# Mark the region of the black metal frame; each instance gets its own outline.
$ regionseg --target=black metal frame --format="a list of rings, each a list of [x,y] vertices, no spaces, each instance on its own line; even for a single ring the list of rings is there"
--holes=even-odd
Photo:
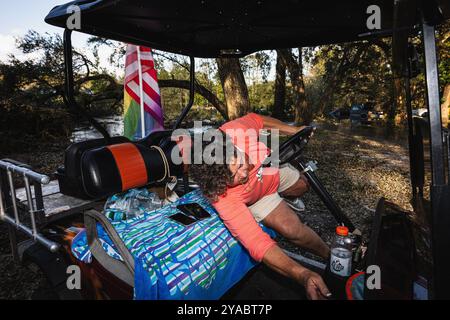
[[[430,130],[430,148],[432,181],[431,182],[431,217],[433,268],[434,279],[432,279],[433,288],[432,292],[435,299],[450,299],[450,274],[447,267],[450,263],[450,238],[449,234],[450,226],[450,189],[448,183],[445,178],[445,170],[442,123],[439,94],[439,89],[437,59],[435,39],[435,27],[424,21],[422,28],[422,36],[424,47],[426,88]]]
[[[193,105],[194,100],[195,88],[195,58],[192,56],[190,56],[190,85],[189,90],[190,94],[189,97],[189,101],[185,108],[183,109],[181,114],[179,118],[177,120],[175,124],[173,129],[175,129],[179,128],[182,122],[187,115]]]
[[[435,25],[439,24],[442,18],[437,10],[415,1],[410,2],[401,0],[396,3],[394,15],[395,24],[393,32],[393,51],[396,76],[402,78],[404,84],[407,116],[411,182],[414,210],[418,217],[430,226],[430,237],[432,246],[433,266],[433,278],[430,282],[431,297],[437,299],[449,299],[450,276],[447,270],[447,266],[450,262],[450,239],[448,231],[450,230],[450,192],[448,183],[449,177],[446,182],[444,154],[450,152],[450,150],[444,150],[440,103],[435,32]],[[416,76],[414,58],[411,54],[410,47],[406,50],[411,32],[402,32],[403,28],[416,22],[417,13],[421,14],[422,19],[418,28],[421,32],[424,51],[426,90],[427,96],[428,120],[420,118],[413,117],[412,112],[410,85],[410,78]],[[425,176],[424,155],[424,138],[429,138],[431,166],[430,204],[424,197]]]
[[[352,234],[356,229],[356,228],[349,218],[347,217],[333,198],[328,192],[314,172],[310,170],[306,170],[308,166],[303,161],[298,159],[294,161],[296,165],[303,173],[306,176],[311,187],[322,201],[339,224],[347,227]]]
[[[20,231],[52,252],[59,250],[60,245],[43,236],[40,232],[41,226],[45,223],[44,208],[41,184],[49,184],[50,177],[34,172],[28,165],[9,159],[2,159],[0,162],[0,221],[8,223],[8,228],[11,250],[14,260],[18,262],[20,258],[17,239],[17,231]],[[22,176],[25,187],[26,199],[25,208],[20,204],[17,198],[13,175]],[[31,222],[25,222],[21,212],[28,213]]]

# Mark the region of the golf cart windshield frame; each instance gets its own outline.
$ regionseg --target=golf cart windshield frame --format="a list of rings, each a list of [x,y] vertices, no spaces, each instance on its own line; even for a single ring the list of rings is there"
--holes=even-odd
[[[442,127],[442,123],[439,92],[439,77],[437,63],[437,59],[435,35],[435,27],[423,22],[422,30],[424,48],[426,88],[427,96],[427,105],[429,117],[429,125],[431,168],[431,232],[433,259],[434,276],[433,283],[433,293],[435,298],[442,299],[449,299],[450,274],[447,268],[450,262],[450,237],[448,232],[450,229],[450,188],[449,186],[450,176],[446,180],[445,172],[444,149],[444,139],[447,139],[447,147],[448,145],[448,130],[446,134]],[[447,150],[447,157],[450,157],[450,150]],[[448,168],[449,174],[450,175],[450,168]]]

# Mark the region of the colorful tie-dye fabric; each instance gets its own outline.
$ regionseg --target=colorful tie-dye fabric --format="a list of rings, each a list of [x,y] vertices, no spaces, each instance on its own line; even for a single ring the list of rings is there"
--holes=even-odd
[[[111,222],[127,247],[135,258],[135,290],[134,294],[136,299],[218,299],[250,270],[257,264],[249,255],[245,249],[235,240],[226,228],[215,210],[199,190],[195,190],[179,199],[179,200],[156,211],[146,213],[142,216],[122,221],[115,221]],[[175,206],[184,203],[198,203],[210,213],[211,217],[194,223],[188,226],[184,226],[167,217],[179,212]],[[72,245],[72,252],[80,260],[89,264],[91,257],[84,230],[74,238]],[[105,251],[111,256],[117,259],[121,259],[102,227],[98,225],[98,233]],[[267,232],[273,234],[272,230],[264,230]]]

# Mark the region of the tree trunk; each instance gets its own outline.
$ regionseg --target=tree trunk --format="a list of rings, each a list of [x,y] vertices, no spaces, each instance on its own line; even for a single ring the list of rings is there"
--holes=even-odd
[[[280,120],[284,120],[286,116],[285,111],[286,84],[286,67],[281,57],[281,53],[277,49],[276,73],[275,85],[274,96],[274,103],[272,112],[272,116]]]
[[[279,50],[284,63],[289,71],[290,76],[295,96],[294,98],[295,122],[297,124],[303,123],[304,124],[309,124],[312,120],[312,113],[308,106],[306,101],[305,88],[303,75],[302,50],[303,49],[299,48],[299,58],[296,62],[290,49]]]
[[[392,39],[392,58],[391,63],[393,74],[394,103],[388,111],[387,134],[390,135],[393,131],[394,125],[399,123],[402,118],[406,118],[406,91],[411,89],[405,87],[405,78],[408,73],[408,47],[410,32],[409,32],[400,26],[411,25],[414,21],[413,15],[407,13],[414,13],[414,4],[410,5],[407,4],[403,1],[398,1],[394,7],[394,16],[399,16],[399,19],[394,19],[393,30],[402,29],[404,30],[396,30]],[[401,12],[406,14],[398,14]]]
[[[223,89],[226,102],[228,119],[232,120],[242,116],[248,113],[251,109],[249,99],[248,90],[240,64],[239,59],[235,58],[217,58],[218,70],[219,76]]]
[[[302,48],[298,48],[299,53],[298,62],[298,68],[299,72],[298,79],[298,86],[297,90],[298,102],[297,100],[298,105],[295,109],[296,113],[295,118],[295,122],[300,123],[302,119],[305,125],[309,125],[313,119],[313,115],[312,111],[308,106],[306,99],[305,87],[303,73],[303,61]]]

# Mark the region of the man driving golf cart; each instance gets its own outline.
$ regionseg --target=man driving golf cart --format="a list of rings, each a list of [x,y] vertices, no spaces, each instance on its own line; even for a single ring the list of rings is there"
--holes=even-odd
[[[256,138],[262,129],[277,129],[283,134],[293,135],[303,128],[287,125],[274,118],[250,113],[250,114],[224,124],[215,133],[214,140],[203,143],[202,150],[213,147],[219,148],[222,155],[227,155],[225,161],[214,155],[216,162],[202,160],[200,164],[190,164],[190,174],[213,204],[228,229],[243,245],[256,261],[261,261],[274,270],[297,281],[305,287],[307,295],[310,299],[320,299],[331,295],[328,289],[320,276],[297,263],[285,254],[271,237],[261,229],[257,222],[261,222],[295,244],[311,251],[327,259],[331,250],[316,233],[301,222],[298,216],[286,203],[281,196],[298,197],[308,191],[308,183],[305,177],[290,164],[279,168],[263,167],[262,163],[267,155],[268,148]]]

